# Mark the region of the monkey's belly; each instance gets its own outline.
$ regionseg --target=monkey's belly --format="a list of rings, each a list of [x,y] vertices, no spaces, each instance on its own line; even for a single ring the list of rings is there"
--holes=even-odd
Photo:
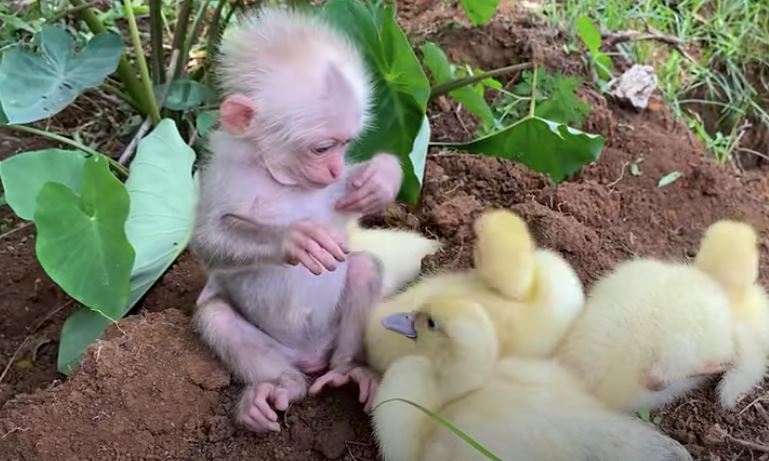
[[[232,301],[250,322],[282,344],[296,351],[313,367],[318,355],[331,345],[338,329],[337,307],[341,299],[346,281],[347,264],[340,264],[334,272],[325,272],[317,276],[311,273],[303,266],[273,266],[247,270],[229,275],[221,283]]]

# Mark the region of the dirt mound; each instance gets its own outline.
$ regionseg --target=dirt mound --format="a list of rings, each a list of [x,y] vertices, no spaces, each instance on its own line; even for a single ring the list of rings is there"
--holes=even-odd
[[[230,386],[230,376],[201,345],[191,331],[189,317],[174,308],[162,312],[126,319],[89,350],[81,368],[65,384],[30,395],[20,395],[6,403],[0,414],[0,450],[4,460],[52,460],[157,459],[172,460],[211,459],[229,456],[256,459],[335,459],[350,449],[364,456],[370,443],[365,432],[366,420],[362,415],[350,417],[357,402],[338,394],[305,403],[299,415],[290,409],[284,420],[284,433],[264,440],[241,432],[234,427],[228,414],[237,386]],[[355,428],[364,434],[358,438]]]

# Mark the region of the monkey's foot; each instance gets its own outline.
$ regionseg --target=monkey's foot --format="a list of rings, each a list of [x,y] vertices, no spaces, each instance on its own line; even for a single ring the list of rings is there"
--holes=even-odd
[[[238,406],[237,420],[250,430],[257,433],[280,432],[280,427],[276,411],[285,411],[288,407],[290,402],[298,400],[304,395],[304,387],[290,381],[282,381],[278,384],[266,382],[248,386],[242,396]]]
[[[347,371],[331,370],[317,379],[312,385],[309,390],[310,395],[317,395],[325,386],[336,387],[340,387],[348,384],[351,380],[357,383],[359,388],[359,403],[365,403],[364,410],[367,414],[370,412],[379,383],[379,378],[376,373],[365,367],[355,367]]]

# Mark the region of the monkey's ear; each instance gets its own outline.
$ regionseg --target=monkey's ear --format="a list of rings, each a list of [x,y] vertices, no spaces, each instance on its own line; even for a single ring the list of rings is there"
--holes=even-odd
[[[236,94],[227,97],[222,103],[220,107],[220,112],[219,116],[221,125],[228,133],[239,135],[247,131],[255,114],[255,108],[253,103],[247,96]]]

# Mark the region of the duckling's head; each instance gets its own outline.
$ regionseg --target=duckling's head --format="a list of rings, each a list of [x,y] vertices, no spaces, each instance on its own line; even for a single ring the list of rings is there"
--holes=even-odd
[[[477,303],[465,298],[439,295],[430,298],[414,311],[397,313],[385,317],[382,321],[383,327],[412,339],[416,342],[416,353],[427,357],[439,363],[449,364],[468,361],[478,366],[495,362],[498,354],[498,344],[494,327],[484,308]]]

